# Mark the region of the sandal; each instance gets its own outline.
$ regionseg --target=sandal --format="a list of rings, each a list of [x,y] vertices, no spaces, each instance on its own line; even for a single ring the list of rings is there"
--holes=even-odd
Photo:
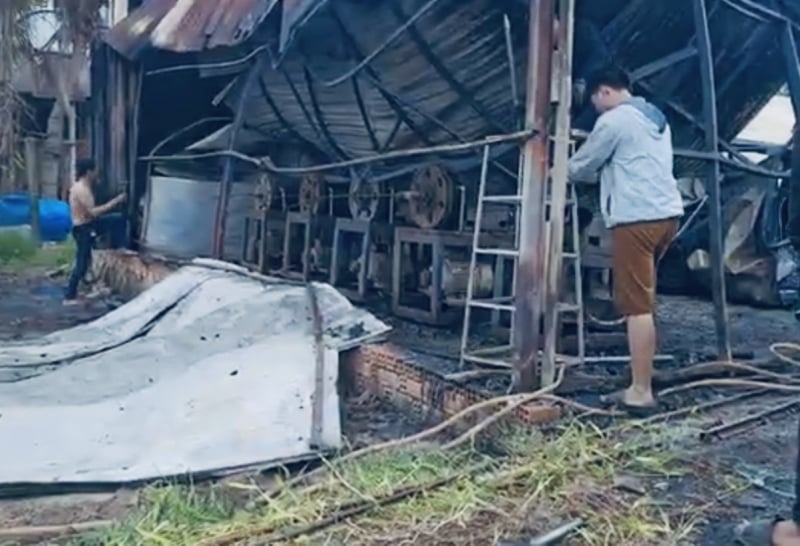
[[[751,523],[747,523],[736,529],[736,534],[735,543],[740,546],[774,546],[773,538],[776,525],[784,520],[781,518],[776,518],[772,520],[761,520]]]
[[[626,390],[620,390],[607,395],[601,396],[601,401],[604,405],[617,407],[633,417],[638,418],[646,418],[655,415],[659,410],[657,401],[647,405],[637,405],[628,403],[625,399]]]

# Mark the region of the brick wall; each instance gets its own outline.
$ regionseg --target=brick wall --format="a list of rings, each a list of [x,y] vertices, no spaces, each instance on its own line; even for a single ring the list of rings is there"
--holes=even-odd
[[[470,406],[488,399],[488,394],[448,381],[415,363],[420,357],[390,342],[364,346],[344,353],[340,357],[340,391],[343,396],[356,396],[368,392],[393,404],[399,409],[417,413],[423,419],[435,418],[440,420],[455,415]],[[93,272],[96,277],[114,290],[128,297],[133,297],[164,278],[177,267],[163,260],[142,258],[138,253],[117,250],[97,251],[93,259]],[[511,417],[517,424],[534,425],[555,420],[560,416],[559,408],[549,405],[535,402],[516,408]],[[467,425],[487,416],[498,409],[497,405],[462,421]]]
[[[340,361],[343,395],[367,392],[425,416],[433,414],[442,419],[455,415],[470,406],[488,399],[488,395],[478,391],[449,381],[414,364],[415,355],[389,342],[364,346],[343,354]],[[512,419],[520,424],[532,425],[555,420],[560,416],[559,408],[534,402],[517,408],[512,415]],[[466,419],[465,423],[474,422],[489,415],[499,407],[495,406],[483,412],[479,412],[471,419]]]

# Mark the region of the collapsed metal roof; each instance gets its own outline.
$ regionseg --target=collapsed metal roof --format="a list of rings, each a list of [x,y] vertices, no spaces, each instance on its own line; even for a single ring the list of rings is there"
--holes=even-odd
[[[279,0],[218,0],[210,2],[206,0],[146,0],[143,4],[108,32],[105,41],[118,52],[129,59],[134,59],[150,47],[177,52],[197,52],[218,47],[237,45],[248,39],[277,4]]]
[[[4,447],[0,467],[0,496],[104,486],[186,476],[214,476],[253,467],[265,468],[314,457],[341,446],[337,388],[338,353],[378,337],[389,328],[367,312],[355,308],[330,285],[313,284],[318,314],[306,286],[247,275],[234,266],[218,262],[198,260],[170,276],[125,305],[94,322],[33,341],[4,344],[0,353],[0,439]]]
[[[511,91],[511,74],[522,87],[527,37],[527,2],[518,0],[385,0],[366,3],[359,0],[283,0],[279,33],[258,34],[258,43],[282,52],[281,63],[271,51],[272,63],[259,63],[257,84],[243,101],[249,132],[242,136],[252,142],[253,130],[266,139],[292,139],[330,158],[347,158],[383,150],[466,140],[514,130],[520,112]],[[703,141],[702,100],[692,9],[675,9],[674,0],[609,0],[578,3],[578,18],[598,30],[610,57],[632,74],[637,92],[659,104],[670,118],[677,148],[700,149]],[[781,22],[759,12],[750,0],[710,0],[709,22],[714,54],[719,127],[724,149],[786,81],[786,67],[780,41]],[[200,36],[214,36],[206,26],[189,25],[190,8],[181,19],[177,10],[182,0],[150,0],[141,10],[153,10],[155,5],[172,4],[172,23],[150,26],[149,42],[173,51],[204,47]],[[134,41],[133,24],[127,20],[112,30],[108,41],[119,50],[121,42]],[[252,3],[249,21],[263,20],[278,2],[238,1],[239,10]],[[796,24],[800,21],[800,0],[787,0],[773,9]],[[506,16],[510,19],[514,66],[510,66],[503,23]],[[227,147],[229,140],[223,128],[216,139],[205,139],[204,148]],[[226,99],[229,106],[237,110],[245,74]],[[237,43],[242,40],[206,39],[205,46]],[[678,162],[680,175],[692,169],[692,162]],[[129,19],[143,20],[137,10]],[[185,0],[199,10],[197,0]]]
[[[143,4],[112,29],[105,38],[106,42],[126,58],[135,59],[150,47],[176,52],[199,52],[214,48],[238,45],[250,38],[257,28],[276,7],[282,7],[284,43],[288,42],[296,27],[302,25],[326,0],[146,0]]]

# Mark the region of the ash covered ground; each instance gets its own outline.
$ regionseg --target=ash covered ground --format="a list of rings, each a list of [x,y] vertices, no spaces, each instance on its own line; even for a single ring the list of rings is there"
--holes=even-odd
[[[797,440],[797,416],[782,416],[762,423],[743,434],[731,438],[680,446],[680,456],[692,471],[644,485],[649,495],[668,504],[679,506],[689,503],[703,507],[706,519],[696,543],[709,546],[731,544],[731,527],[741,519],[786,514],[790,510]],[[63,307],[61,301],[63,278],[52,278],[43,271],[0,273],[0,340],[16,340],[39,336],[95,319],[123,302],[112,297],[102,295],[76,307]],[[677,369],[713,355],[715,346],[711,303],[676,297],[664,297],[659,308],[660,351],[677,357],[665,367]],[[0,525],[6,527],[105,517],[122,517],[132,505],[131,491],[111,495],[75,496],[31,502],[0,502]],[[347,401],[343,415],[345,432],[351,445],[360,446],[413,434],[427,425],[379,400],[363,397]],[[788,311],[731,307],[730,322],[735,351],[759,356],[767,353],[770,344],[781,341],[800,342],[800,325]],[[440,373],[457,372],[460,329],[435,329],[389,318],[394,328],[390,339],[419,353],[419,362]],[[700,428],[734,420],[790,399],[773,396],[753,399],[744,404],[731,406],[691,425]],[[671,403],[675,407],[731,395],[723,390],[704,390],[681,396]],[[613,344],[604,335],[602,343],[589,342],[589,352],[625,354],[619,335]],[[624,365],[587,366],[588,372],[598,377],[619,377]],[[505,388],[504,378],[496,379],[473,385],[478,388],[500,392]]]

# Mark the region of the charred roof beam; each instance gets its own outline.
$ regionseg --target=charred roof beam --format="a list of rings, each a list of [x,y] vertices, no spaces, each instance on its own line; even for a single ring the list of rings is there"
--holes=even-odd
[[[432,145],[432,142],[422,130],[413,122],[405,111],[392,96],[388,93],[383,85],[376,85],[376,83],[381,81],[375,70],[367,63],[364,67],[364,71],[370,78],[370,80],[387,103],[392,108],[399,119],[427,145]],[[331,13],[338,26],[343,37],[346,45],[357,59],[366,60],[357,43],[343,22],[339,14],[333,5],[331,5]],[[388,140],[383,148],[388,148],[390,142]]]
[[[339,158],[344,159],[348,157],[347,155],[338,144],[329,129],[323,113],[318,101],[314,87],[314,83],[309,69],[307,63],[304,67],[304,77],[312,107],[320,129],[330,147]]]
[[[693,46],[688,46],[638,68],[632,71],[630,75],[631,81],[636,82],[645,79],[663,71],[675,65],[691,58],[697,55],[697,49]]]
[[[288,71],[280,64],[278,68],[281,73],[282,73],[289,88],[306,120],[313,129],[317,136],[321,140],[326,140],[307,107]],[[335,150],[328,150],[325,155],[337,156]]]
[[[433,51],[430,45],[421,34],[414,23],[407,27],[407,32],[424,58],[455,92],[462,102],[466,102],[473,110],[496,130],[503,131],[508,130],[488,110],[485,106],[480,103],[472,92],[450,72]],[[409,19],[404,12],[396,0],[389,0],[388,4],[396,19],[401,23]]]
[[[381,148],[369,117],[357,77],[353,77],[352,80],[353,91],[356,101],[364,126],[374,150],[379,152]]]
[[[296,140],[312,148],[316,151],[322,153],[316,145],[301,135],[299,131],[283,116],[274,100],[268,90],[262,75],[259,75],[258,82],[259,87],[262,97],[268,105],[279,122]]]

